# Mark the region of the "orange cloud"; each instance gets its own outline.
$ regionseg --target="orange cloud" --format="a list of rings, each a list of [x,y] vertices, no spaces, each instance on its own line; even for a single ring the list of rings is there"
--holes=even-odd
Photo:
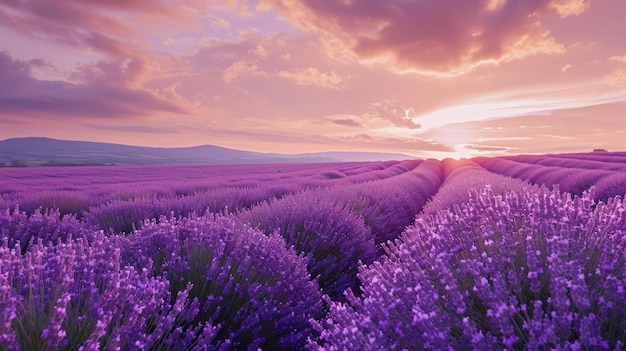
[[[322,34],[334,43],[338,43],[365,63],[378,63],[398,72],[415,72],[427,74],[452,76],[465,73],[482,65],[520,59],[527,56],[542,53],[561,53],[566,49],[556,42],[541,22],[545,17],[556,15],[563,17],[581,14],[588,8],[588,3],[582,0],[541,0],[533,1],[469,0],[460,2],[453,0],[426,0],[417,2],[378,0],[358,0],[339,2],[322,2],[315,0],[262,0],[263,7],[275,6],[295,24],[306,30]]]
[[[626,64],[626,55],[622,55],[624,56],[613,56],[609,58],[609,61],[615,62],[623,64]]]
[[[261,70],[257,65],[253,64],[249,64],[241,60],[234,63],[225,69],[221,77],[225,82],[230,83],[235,79],[239,77],[246,76],[264,76],[268,74]]]
[[[339,85],[342,81],[342,78],[334,72],[321,72],[316,68],[310,67],[308,68],[293,68],[282,70],[277,73],[277,76],[293,80],[298,84],[303,85],[313,85],[331,89],[340,89]]]
[[[574,15],[579,15],[585,12],[589,8],[590,4],[584,0],[555,0],[550,3],[549,7],[557,11],[557,13],[563,17]]]
[[[621,87],[626,86],[626,69],[619,69],[606,76],[605,75],[604,81],[609,85],[616,87]]]

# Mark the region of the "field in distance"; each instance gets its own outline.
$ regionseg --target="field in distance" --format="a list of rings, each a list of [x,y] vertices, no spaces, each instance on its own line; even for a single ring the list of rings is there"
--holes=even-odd
[[[626,341],[626,255],[626,210],[622,199],[626,193],[626,152],[596,152],[576,154],[532,155],[489,158],[322,163],[270,163],[235,165],[161,165],[0,168],[0,349],[173,349],[248,350],[335,349],[621,349]]]

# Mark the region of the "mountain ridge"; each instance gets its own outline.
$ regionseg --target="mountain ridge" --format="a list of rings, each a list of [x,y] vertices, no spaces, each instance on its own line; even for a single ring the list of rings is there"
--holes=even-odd
[[[114,143],[68,140],[55,139],[44,137],[21,137],[7,139],[0,141],[0,162],[7,164],[16,164],[32,166],[53,165],[142,164],[224,164],[247,163],[293,163],[381,161],[411,159],[416,157],[397,153],[361,152],[348,152],[338,151],[294,154],[266,153],[234,149],[209,144],[187,147],[157,147],[135,146]]]

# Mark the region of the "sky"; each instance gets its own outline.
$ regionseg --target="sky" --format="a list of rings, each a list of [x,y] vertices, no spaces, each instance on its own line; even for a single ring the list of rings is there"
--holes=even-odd
[[[34,136],[146,146],[175,147],[209,144],[252,151],[291,153],[331,151],[369,151],[402,153],[418,157],[468,157],[591,151],[595,149],[626,150],[626,16],[626,0],[241,0],[0,0],[0,139]]]

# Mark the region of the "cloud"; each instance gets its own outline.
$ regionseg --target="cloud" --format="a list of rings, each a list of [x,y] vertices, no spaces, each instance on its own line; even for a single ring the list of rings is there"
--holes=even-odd
[[[167,13],[175,17],[172,9],[165,7],[162,3],[138,0],[130,1],[90,1],[88,5],[78,0],[59,1],[51,2],[43,0],[4,1],[0,9],[0,24],[29,37],[51,41],[66,47],[73,47],[79,49],[89,48],[98,52],[116,57],[125,56],[134,51],[133,45],[126,45],[135,32],[129,24],[128,15],[133,13],[137,15],[145,16],[151,14],[163,16]]]
[[[613,150],[623,149],[624,134],[623,121],[614,117],[620,115],[626,106],[626,102],[612,102],[604,104],[576,107],[553,111],[550,116],[530,115],[522,115],[504,119],[476,120],[444,126],[419,136],[424,139],[431,137],[443,142],[440,136],[465,134],[464,138],[455,137],[445,142],[462,144],[467,150],[478,146],[482,148],[487,147],[506,148],[506,150],[481,150],[485,152],[503,151],[507,153],[536,153],[582,151],[589,151],[595,148],[601,147]]]
[[[571,64],[568,64],[564,65],[561,69],[562,72],[566,72],[572,68],[575,67]]]
[[[615,87],[621,87],[626,86],[626,69],[617,69],[612,72],[604,77],[604,82],[609,85]],[[611,62],[615,62],[621,65],[626,65],[626,55],[622,56],[613,56],[608,59]]]
[[[340,115],[336,116],[330,116],[323,118],[326,120],[334,124],[348,127],[363,128],[363,124],[349,116],[343,116]]]
[[[263,45],[259,44],[252,50],[253,55],[262,60],[264,60],[268,58],[268,51]]]
[[[456,124],[481,121],[513,119],[520,116],[536,116],[542,120],[552,120],[551,116],[557,112],[624,102],[626,98],[625,92],[620,90],[608,90],[599,82],[565,86],[554,86],[541,89],[533,88],[528,90],[524,89],[489,94],[482,97],[477,97],[468,102],[451,105],[413,117],[423,126],[422,132],[438,129]],[[617,72],[612,76],[607,76],[604,83],[626,83],[622,79],[626,79],[626,70],[622,72]],[[589,94],[589,91],[594,91],[594,94]]]
[[[362,124],[356,121],[349,119],[336,119],[338,120],[333,120],[333,123],[340,125],[352,127],[356,127],[361,128],[363,127]]]
[[[420,139],[419,138],[401,137],[386,137],[377,135],[373,135],[370,133],[359,133],[354,135],[340,137],[344,142],[351,143],[364,147],[369,147],[373,149],[386,150],[398,150],[402,152],[415,153],[422,151],[452,152],[455,150],[451,147],[443,144]]]
[[[221,72],[234,65],[233,69],[237,69],[237,65],[242,66],[251,66],[255,65],[267,72],[273,72],[277,68],[271,65],[276,65],[277,57],[295,48],[288,48],[282,36],[283,35],[269,35],[263,36],[256,34],[233,40],[227,40],[211,37],[206,37],[200,40],[199,44],[200,46],[193,54],[184,56],[186,63],[191,67],[199,71],[206,71],[207,69]]]
[[[263,71],[255,64],[249,64],[243,61],[237,61],[225,69],[222,73],[221,78],[227,83],[231,83],[235,79],[239,77],[250,76],[265,76],[268,74]]]
[[[118,1],[96,0],[90,1],[72,0],[51,2],[43,0],[21,0],[17,1],[4,1],[0,7],[0,23],[34,47],[27,51],[15,49],[15,55],[22,57],[36,53],[50,61],[49,68],[30,62],[27,74],[22,75],[19,80],[25,89],[12,92],[1,90],[3,105],[13,111],[36,110],[38,114],[53,115],[54,111],[67,113],[71,116],[101,116],[109,114],[113,117],[145,115],[150,111],[164,111],[178,113],[187,113],[192,105],[170,88],[175,84],[171,81],[162,82],[172,76],[185,74],[181,60],[174,55],[153,51],[151,43],[162,43],[166,38],[158,38],[163,27],[170,31],[195,24],[199,18],[208,16],[209,5],[197,0],[140,0]],[[3,57],[5,68],[10,58],[6,52]],[[53,80],[37,80],[44,77]],[[53,72],[52,66],[59,67]]]
[[[381,101],[367,104],[365,112],[358,114],[340,114],[328,115],[321,119],[322,123],[329,123],[349,127],[362,128],[372,130],[380,130],[391,127],[401,129],[405,132],[409,132],[421,128],[421,125],[416,123],[412,120],[411,114],[414,113],[414,109],[402,107],[397,101],[388,99]]]
[[[335,90],[341,90],[345,88],[346,79],[350,78],[350,74],[339,74],[334,69],[323,71],[319,66],[328,66],[328,59],[321,54],[317,44],[305,37],[299,36],[295,38],[282,34],[256,35],[234,40],[226,40],[215,38],[206,38],[202,41],[203,47],[193,54],[186,56],[185,60],[194,71],[201,72],[208,72],[217,73],[225,83],[231,83],[238,78],[260,76],[269,78],[265,81],[276,86],[289,87],[291,83],[304,86],[312,86]]]
[[[342,78],[334,72],[320,72],[317,68],[311,67],[306,68],[291,68],[277,72],[277,76],[295,81],[298,85],[312,85],[332,89],[340,89],[339,85],[342,81]]]
[[[579,15],[585,12],[589,8],[590,4],[584,0],[555,0],[550,3],[549,8],[556,10],[558,14],[564,17],[575,15]]]
[[[615,87],[621,87],[626,86],[626,69],[619,69],[614,71],[608,75],[604,77],[604,82],[609,85]]]
[[[378,63],[398,72],[414,72],[438,75],[460,75],[482,65],[515,60],[542,53],[562,53],[565,48],[555,41],[542,23],[543,18],[554,16],[566,17],[583,13],[588,7],[588,2],[581,0],[510,0],[506,1],[486,0],[434,0],[412,1],[388,0],[361,0],[322,2],[315,0],[261,0],[264,8],[273,6],[294,23],[302,28],[322,35],[343,47],[364,63]]]
[[[394,100],[386,100],[369,104],[370,111],[364,115],[365,118],[378,119],[389,122],[393,125],[399,127],[411,129],[417,129],[421,128],[421,125],[413,121],[410,115],[415,111],[411,108],[406,108],[401,106]]]
[[[31,68],[39,63],[31,63],[20,60],[14,60],[7,52],[0,52],[0,87],[0,115],[10,116],[21,115],[33,118],[40,116],[68,117],[131,118],[157,111],[183,114],[190,113],[185,107],[159,96],[154,92],[136,87],[137,81],[145,69],[140,62],[117,65],[110,63],[101,63],[79,70],[73,78],[74,82],[38,80],[32,77]]]
[[[622,55],[624,56],[613,56],[609,58],[609,61],[614,62],[616,62],[622,64],[626,64],[626,55]]]
[[[467,150],[472,150],[484,152],[489,152],[506,151],[510,149],[511,148],[500,146],[483,145],[479,144],[468,144],[464,146]]]

